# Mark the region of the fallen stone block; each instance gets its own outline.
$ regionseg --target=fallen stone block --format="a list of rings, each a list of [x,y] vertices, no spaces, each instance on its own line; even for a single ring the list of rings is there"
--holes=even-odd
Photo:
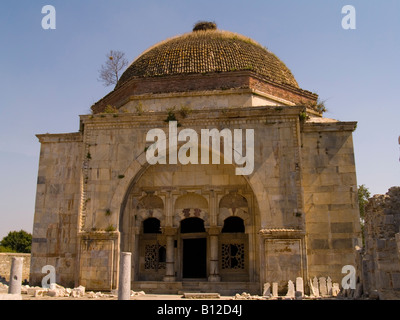
[[[40,290],[43,288],[37,287],[31,287],[27,288],[27,293],[25,294],[29,295],[34,296],[36,290]]]
[[[72,289],[70,293],[70,296],[77,298],[78,297],[83,297],[85,294],[85,287],[81,286],[78,287],[73,289]]]
[[[48,291],[48,289],[41,289],[43,288],[35,290],[33,296],[36,297],[42,297],[46,295]]]
[[[103,297],[103,294],[100,292],[96,292],[96,293],[92,291],[91,291],[86,294],[88,298],[93,299],[99,298]]]
[[[28,289],[30,288],[29,285],[23,285],[21,288],[21,294],[28,294]]]
[[[250,299],[251,295],[248,293],[244,292],[241,294],[237,293],[235,296],[235,299],[241,300],[245,300]]]
[[[145,295],[145,292],[143,291],[136,292],[132,290],[131,291],[131,296],[141,296]]]

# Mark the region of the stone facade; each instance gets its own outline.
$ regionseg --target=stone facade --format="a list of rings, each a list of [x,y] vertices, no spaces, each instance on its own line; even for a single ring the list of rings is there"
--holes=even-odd
[[[316,95],[304,90],[264,79],[249,71],[233,71],[211,74],[190,74],[128,80],[92,107],[93,115],[80,115],[80,131],[74,134],[38,134],[41,147],[32,249],[31,283],[40,283],[42,266],[48,264],[56,266],[56,282],[69,287],[85,286],[90,290],[112,290],[118,285],[119,252],[132,252],[132,288],[149,292],[205,291],[231,295],[240,292],[261,293],[264,283],[278,283],[279,292],[287,292],[287,282],[302,276],[306,285],[312,277],[331,277],[332,281],[340,283],[342,265],[355,264],[355,245],[360,244],[360,231],[352,134],[357,123],[324,119],[315,109],[298,105],[316,101]],[[254,129],[254,171],[248,176],[235,175],[236,164],[225,163],[223,153],[219,154],[220,164],[148,164],[145,154],[151,143],[145,141],[149,129],[160,128],[167,133],[170,119],[178,120],[179,130],[191,128],[200,135],[201,129]],[[115,106],[113,113],[105,113],[105,105]],[[210,147],[200,144],[199,151]]]

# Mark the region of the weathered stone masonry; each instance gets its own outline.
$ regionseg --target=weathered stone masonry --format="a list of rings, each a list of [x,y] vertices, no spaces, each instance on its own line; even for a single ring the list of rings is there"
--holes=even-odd
[[[309,281],[315,277],[330,277],[333,282],[340,283],[342,265],[355,265],[355,246],[360,244],[360,229],[357,196],[357,187],[352,136],[356,123],[323,118],[315,107],[317,95],[301,89],[287,67],[275,56],[252,41],[228,32],[209,30],[200,35],[194,32],[174,39],[172,51],[167,41],[153,47],[131,65],[116,88],[92,107],[93,115],[80,115],[80,131],[76,133],[38,135],[41,146],[33,236],[30,282],[37,285],[42,279],[41,268],[48,264],[56,266],[56,282],[67,287],[85,286],[89,290],[114,290],[118,283],[119,257],[121,252],[132,252],[132,289],[149,292],[176,293],[183,290],[233,294],[244,291],[260,295],[265,282],[278,283],[279,292],[286,293],[288,281],[302,276],[307,292]],[[223,155],[219,164],[149,165],[146,160],[146,134],[151,129],[160,128],[168,133],[168,120],[172,116],[177,120],[181,129],[190,128],[200,134],[201,129],[253,129],[255,134],[254,157],[254,172],[248,176],[236,176],[234,164],[224,164]],[[115,113],[104,113],[107,104]],[[247,58],[254,65],[243,64]]]
[[[400,194],[400,187],[391,187],[385,195],[374,195],[369,201],[365,209],[365,225],[364,229],[365,241],[365,245],[362,256],[362,264],[364,292],[367,295],[373,294],[373,291],[377,291],[381,298],[386,299],[400,298]]]

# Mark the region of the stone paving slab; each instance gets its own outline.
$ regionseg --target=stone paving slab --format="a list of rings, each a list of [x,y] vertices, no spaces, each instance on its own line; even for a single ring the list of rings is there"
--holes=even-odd
[[[0,300],[22,300],[22,298],[21,294],[6,294],[2,293],[1,295],[0,293]]]

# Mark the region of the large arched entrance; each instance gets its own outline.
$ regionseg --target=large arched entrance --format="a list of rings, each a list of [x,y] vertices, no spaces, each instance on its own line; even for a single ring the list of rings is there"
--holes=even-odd
[[[155,165],[149,167],[129,188],[129,193],[126,197],[127,201],[120,220],[121,244],[121,251],[133,252],[133,287],[140,286],[150,292],[177,292],[188,281],[204,287],[220,282],[233,286],[235,281],[247,284],[254,284],[258,289],[259,271],[258,238],[257,233],[260,223],[258,207],[252,190],[244,177],[235,175],[235,167],[231,165]],[[250,290],[246,284],[243,290]]]

